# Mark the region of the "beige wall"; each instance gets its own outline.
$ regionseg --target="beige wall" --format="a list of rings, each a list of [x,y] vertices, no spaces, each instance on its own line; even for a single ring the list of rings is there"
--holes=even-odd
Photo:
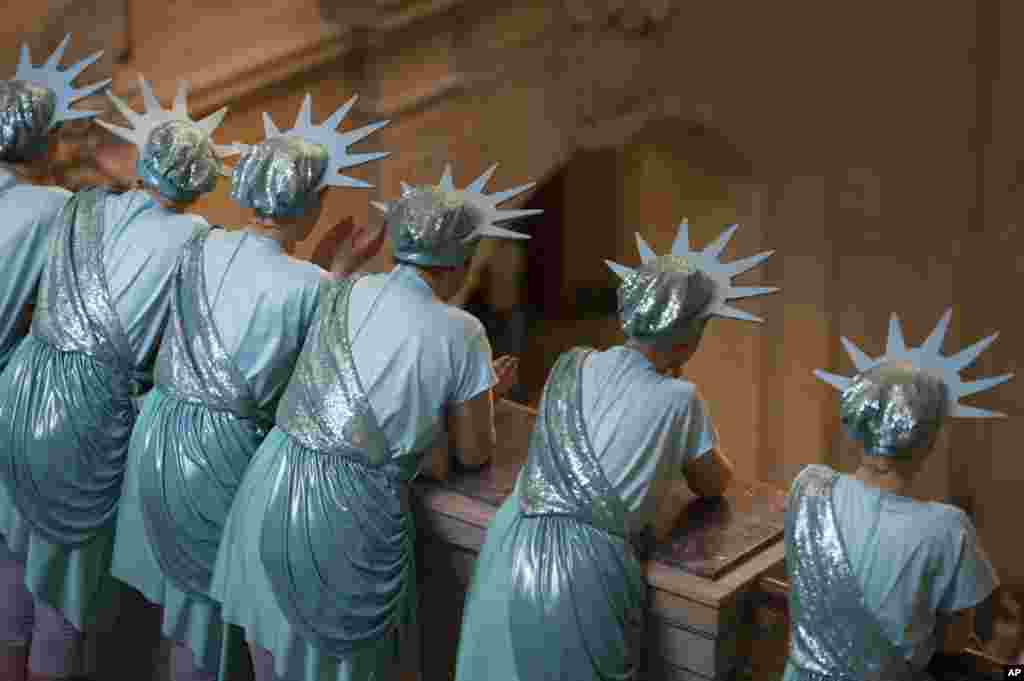
[[[690,215],[694,242],[703,245],[733,218],[741,222],[728,257],[776,249],[768,264],[743,281],[783,286],[783,293],[740,303],[768,320],[761,326],[721,320],[691,367],[720,424],[723,440],[745,473],[785,484],[802,465],[819,460],[848,467],[854,454],[838,432],[835,392],[812,377],[813,368],[852,373],[838,338],[845,334],[871,355],[883,350],[889,312],[901,312],[908,341],[920,342],[949,305],[955,309],[947,353],[998,329],[1002,338],[968,373],[974,376],[1014,371],[1024,339],[1024,321],[1006,305],[1019,287],[1024,237],[1017,228],[1021,102],[1018,92],[1024,53],[1011,32],[1022,10],[1013,3],[897,3],[869,0],[842,8],[786,0],[772,3],[663,3],[671,14],[642,34],[602,20],[571,29],[559,3],[515,4],[514,10],[444,3],[407,3],[393,16],[415,17],[403,24],[392,17],[365,33],[347,33],[303,4],[283,34],[293,42],[239,53],[245,30],[211,33],[186,24],[186,34],[170,34],[162,17],[133,15],[132,24],[157,36],[124,67],[159,73],[169,93],[175,68],[196,68],[189,76],[206,84],[197,99],[206,110],[243,91],[257,91],[234,102],[221,141],[260,139],[260,112],[267,108],[282,125],[291,121],[306,90],[313,92],[316,117],[323,117],[356,90],[364,94],[362,118],[388,114],[394,122],[361,146],[367,150],[391,149],[392,158],[351,173],[378,184],[378,190],[332,190],[321,231],[343,215],[372,221],[367,198],[392,198],[400,181],[435,180],[445,160],[456,160],[456,178],[463,183],[494,161],[503,162],[491,187],[506,187],[564,170],[564,263],[567,280],[609,284],[601,259],[637,262],[632,233],[640,228],[657,250],[666,248],[679,218]],[[1024,469],[1013,445],[1024,436],[1020,417],[1003,422],[961,420],[951,424],[917,487],[919,493],[969,506],[1006,582],[1024,586],[1024,556],[1013,525],[1012,498]],[[559,344],[615,340],[614,325],[599,321],[551,323],[543,361]],[[1024,382],[1018,379],[970,402],[1012,412],[1024,396]],[[245,216],[226,199],[226,184],[200,206],[212,221],[234,226]],[[187,46],[190,39],[203,42],[188,61],[167,57],[168,45]],[[246,62],[232,71],[215,60],[217,39],[223,41],[225,63]]]

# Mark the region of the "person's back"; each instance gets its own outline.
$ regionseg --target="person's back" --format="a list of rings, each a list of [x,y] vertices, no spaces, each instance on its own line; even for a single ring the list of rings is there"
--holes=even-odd
[[[640,239],[643,266],[636,271],[609,263],[623,281],[618,291],[619,313],[628,344],[601,352],[577,347],[558,357],[546,382],[527,458],[511,496],[503,503],[487,531],[464,612],[456,670],[458,681],[494,678],[535,680],[633,678],[643,653],[646,588],[639,562],[652,541],[669,537],[681,512],[684,487],[702,496],[720,495],[731,481],[732,465],[718,450],[715,430],[693,383],[673,377],[697,349],[709,316],[727,316],[720,302],[730,298],[729,276],[728,265],[721,265],[714,256],[697,260],[689,250],[684,223],[671,255],[656,257]]]
[[[15,173],[0,166],[0,215],[4,216],[0,225],[0,300],[0,371],[6,365],[7,359],[17,343],[28,331],[26,306],[32,303],[46,262],[51,231],[58,214],[71,196],[70,192],[58,187],[40,186],[19,182]]]
[[[134,399],[142,392],[168,315],[170,284],[183,245],[203,222],[182,212],[202,194],[213,189],[221,168],[208,128],[195,123],[181,110],[170,113],[150,109],[145,116],[128,115],[137,131],[114,130],[135,142],[141,150],[136,168],[144,189],[118,195],[102,188],[82,190],[69,199],[54,228],[28,337],[18,346],[0,380],[0,446],[8,498],[0,499],[0,526],[10,548],[25,557],[25,583],[35,598],[59,613],[72,640],[86,630],[114,622],[119,589],[109,570],[128,443],[138,413]]]
[[[137,190],[120,194],[107,193],[102,204],[105,223],[103,238],[103,265],[110,297],[129,342],[137,369],[142,370],[150,365],[168,317],[172,274],[181,254],[181,248],[196,230],[206,225],[206,221],[198,215],[175,212],[163,205],[146,191]]]
[[[602,352],[591,352],[583,366],[581,391],[583,419],[600,465],[619,496],[630,511],[631,531],[638,532],[655,525],[661,505],[673,486],[684,482],[686,465],[714,449],[717,443],[713,425],[694,384],[658,373],[653,364],[638,350],[619,345]]]
[[[939,618],[973,607],[987,596],[997,586],[990,565],[980,563],[975,528],[962,510],[947,504],[921,501],[868,486],[855,477],[842,475],[833,489],[833,500],[839,527],[855,575],[863,591],[866,604],[878,617],[886,633],[915,667],[924,668],[941,643],[941,628],[937,626]]]
[[[330,265],[332,271],[288,256],[285,245],[308,238],[322,214],[321,190],[325,184],[344,184],[334,173],[343,164],[343,152],[309,140],[333,134],[339,117],[332,117],[329,129],[301,128],[237,150],[244,152],[232,175],[232,198],[254,215],[238,230],[201,229],[186,244],[171,281],[171,321],[164,334],[156,364],[154,389],[147,395],[132,436],[111,572],[162,609],[162,633],[174,645],[170,660],[173,679],[214,679],[221,662],[222,632],[219,606],[210,596],[210,584],[226,518],[251,459],[273,426],[274,414],[315,319],[322,284],[347,273],[372,253],[364,243]],[[343,222],[334,229],[353,233],[353,225]]]
[[[367,275],[355,283],[350,300],[349,331],[360,379],[394,456],[422,454],[445,428],[443,408],[471,400],[492,386],[491,352],[483,326],[475,317],[436,298],[428,285],[412,267],[398,264],[390,273]]]
[[[204,265],[213,320],[224,346],[250,386],[260,409],[271,409],[284,390],[315,312],[318,288],[327,275],[319,266],[288,256],[278,241],[242,230],[232,231],[215,230],[205,244]]]
[[[224,620],[245,629],[259,681],[277,678],[349,681],[402,677],[417,665],[416,580],[413,572],[414,538],[408,486],[450,417],[460,459],[493,451],[492,388],[498,383],[483,328],[475,318],[443,303],[456,291],[477,238],[505,232],[491,226],[483,204],[487,197],[470,190],[461,195],[439,187],[409,188],[386,212],[396,265],[389,273],[367,275],[329,283],[322,288],[318,311],[293,376],[278,407],[275,426],[253,458],[227,520],[210,591],[223,605]]]
[[[951,314],[949,310],[920,348],[906,348],[897,316],[891,318],[886,354],[871,360],[848,341],[846,347],[859,372],[851,378],[818,371],[816,376],[841,391],[840,414],[845,433],[863,447],[859,469],[847,476],[819,463],[808,466],[794,480],[787,503],[785,536],[787,573],[790,580],[790,645],[784,681],[805,681],[831,675],[854,679],[880,678],[907,681],[928,677],[924,670],[937,649],[958,654],[973,631],[973,609],[990,595],[999,582],[978,541],[974,527],[962,511],[946,504],[916,501],[904,495],[912,479],[924,465],[945,420],[954,415],[988,416],[994,413],[958,404],[958,398],[967,393],[957,375],[992,339],[947,358],[938,354]],[[993,385],[1010,377],[981,381]]]

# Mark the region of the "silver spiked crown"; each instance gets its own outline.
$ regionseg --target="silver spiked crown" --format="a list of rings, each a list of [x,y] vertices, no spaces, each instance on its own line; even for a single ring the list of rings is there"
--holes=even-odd
[[[952,313],[951,307],[943,315],[933,330],[921,345],[916,347],[907,347],[904,338],[899,318],[895,313],[891,314],[885,353],[877,358],[871,358],[845,337],[840,339],[859,375],[883,364],[895,362],[904,362],[941,380],[947,389],[946,416],[974,418],[1004,418],[1006,414],[960,404],[959,399],[988,390],[1011,379],[1013,373],[966,382],[960,378],[959,372],[974,362],[980,354],[997,339],[997,332],[950,356],[942,356],[941,347],[947,332]],[[841,392],[847,391],[857,378],[838,375],[819,370],[814,370],[817,377]]]
[[[40,66],[33,66],[29,47],[23,43],[14,80],[28,82],[45,88],[54,94],[56,102],[53,116],[50,125],[50,129],[62,122],[95,117],[100,112],[76,110],[71,109],[71,105],[79,100],[95,94],[110,83],[112,79],[106,79],[81,88],[76,88],[71,84],[84,70],[93,64],[103,55],[102,51],[97,52],[77,63],[63,70],[58,66],[72,37],[68,34],[49,58]]]
[[[437,186],[415,187],[401,182],[401,198],[392,202],[370,202],[385,215],[396,259],[426,266],[455,266],[466,262],[471,256],[476,243],[483,237],[518,239],[529,239],[528,235],[499,226],[498,223],[542,213],[542,209],[498,209],[498,205],[532,188],[536,183],[529,183],[487,195],[484,189],[498,166],[496,162],[463,189],[457,189],[453,180],[451,164],[446,164]]]
[[[669,254],[658,257],[640,235],[636,235],[642,266],[635,269],[607,260],[606,264],[622,281],[619,290],[619,312],[625,333],[633,337],[658,337],[689,333],[692,323],[715,316],[758,322],[762,319],[730,305],[729,301],[776,292],[779,287],[733,287],[732,278],[752,269],[771,256],[774,251],[766,251],[750,257],[727,263],[721,262],[720,257],[739,225],[731,225],[713,242],[700,251],[690,250],[688,223],[685,219],[680,225]]]

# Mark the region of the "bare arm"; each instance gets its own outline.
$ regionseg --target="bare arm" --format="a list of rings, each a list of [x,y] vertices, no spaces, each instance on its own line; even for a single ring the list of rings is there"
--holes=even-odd
[[[946,624],[941,648],[943,653],[953,655],[961,654],[970,644],[975,624],[975,614],[974,607],[953,613],[946,618]]]
[[[491,390],[486,390],[477,396],[465,402],[453,406],[451,410],[450,427],[450,442],[453,452],[460,462],[469,466],[483,465],[491,460],[496,444],[496,434],[494,426],[493,405],[493,395]]]
[[[725,455],[715,448],[704,455],[689,461],[685,464],[683,470],[686,481],[690,489],[699,496],[706,497],[712,497],[721,496],[732,481],[734,476],[733,465]]]

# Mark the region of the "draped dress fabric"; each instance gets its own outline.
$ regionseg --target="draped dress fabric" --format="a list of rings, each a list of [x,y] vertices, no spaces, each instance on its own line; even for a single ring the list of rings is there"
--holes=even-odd
[[[0,502],[0,530],[12,552],[26,561],[26,584],[35,596],[57,609],[79,630],[109,622],[99,616],[110,615],[118,591],[109,574],[114,522],[121,491],[127,445],[136,414],[133,398],[146,382],[145,368],[167,313],[162,294],[181,247],[197,224],[193,218],[169,214],[141,192],[117,197],[97,188],[75,195],[62,209],[39,292],[30,334],[18,347],[0,379],[0,477],[5,493]]]
[[[930,678],[924,670],[937,645],[937,614],[948,614],[977,605],[988,596],[999,582],[978,543],[972,525],[961,510],[941,503],[921,502],[878,490],[820,464],[806,467],[794,482],[787,504],[786,523],[787,571],[791,581],[790,607],[791,617],[790,653],[784,681],[881,681]]]
[[[221,649],[221,625],[218,606],[208,595],[209,583],[227,513],[250,459],[272,426],[272,408],[282,392],[313,317],[323,271],[315,265],[289,258],[275,241],[243,231],[200,230],[187,245],[173,281],[170,318],[157,360],[154,389],[147,395],[130,443],[124,492],[118,516],[112,574],[163,607],[163,635],[188,645],[198,666],[217,671]]]
[[[409,506],[408,482],[416,475],[423,453],[437,434],[448,395],[467,399],[493,384],[489,350],[462,375],[446,363],[450,357],[467,356],[483,331],[477,321],[436,301],[419,276],[400,266],[388,276],[376,275],[324,284],[316,318],[276,415],[276,425],[253,458],[229,514],[210,593],[222,603],[224,620],[244,629],[247,641],[272,653],[277,677],[291,681],[387,680],[415,659],[417,645],[414,549],[415,530]],[[365,280],[370,293],[395,293],[392,297],[381,296],[377,307],[361,305],[371,360],[359,366],[352,345],[363,325],[350,332],[354,296]],[[420,386],[429,375],[441,377],[417,394],[406,382]],[[376,405],[369,396],[383,385],[387,386]],[[381,279],[395,286],[389,292]],[[470,327],[472,339],[461,332]],[[476,380],[461,380],[472,373]]]
[[[16,175],[8,169],[0,167],[0,249],[0,372],[5,367],[16,346],[27,332],[27,327],[22,328],[22,310],[33,301],[47,259],[49,240],[56,217],[72,194],[63,189],[19,183]]]
[[[636,679],[640,665],[635,637],[645,588],[617,517],[621,513],[630,532],[641,531],[653,522],[661,497],[684,478],[685,464],[713,450],[718,437],[694,384],[658,374],[648,360],[634,349],[620,346],[603,351],[572,350],[558,360],[548,379],[531,442],[528,462],[511,496],[500,507],[487,532],[465,606],[455,674],[459,681],[536,679]],[[544,514],[528,512],[551,478],[561,500],[544,505]]]
[[[575,348],[558,358],[545,387],[526,463],[512,495],[497,513],[479,559],[465,613],[457,669],[457,679],[620,679],[637,679],[644,617],[645,582],[629,542],[628,509],[609,482],[596,457],[583,420],[580,393],[582,367],[589,351]],[[488,620],[497,622],[504,636],[491,637],[477,625]]]

